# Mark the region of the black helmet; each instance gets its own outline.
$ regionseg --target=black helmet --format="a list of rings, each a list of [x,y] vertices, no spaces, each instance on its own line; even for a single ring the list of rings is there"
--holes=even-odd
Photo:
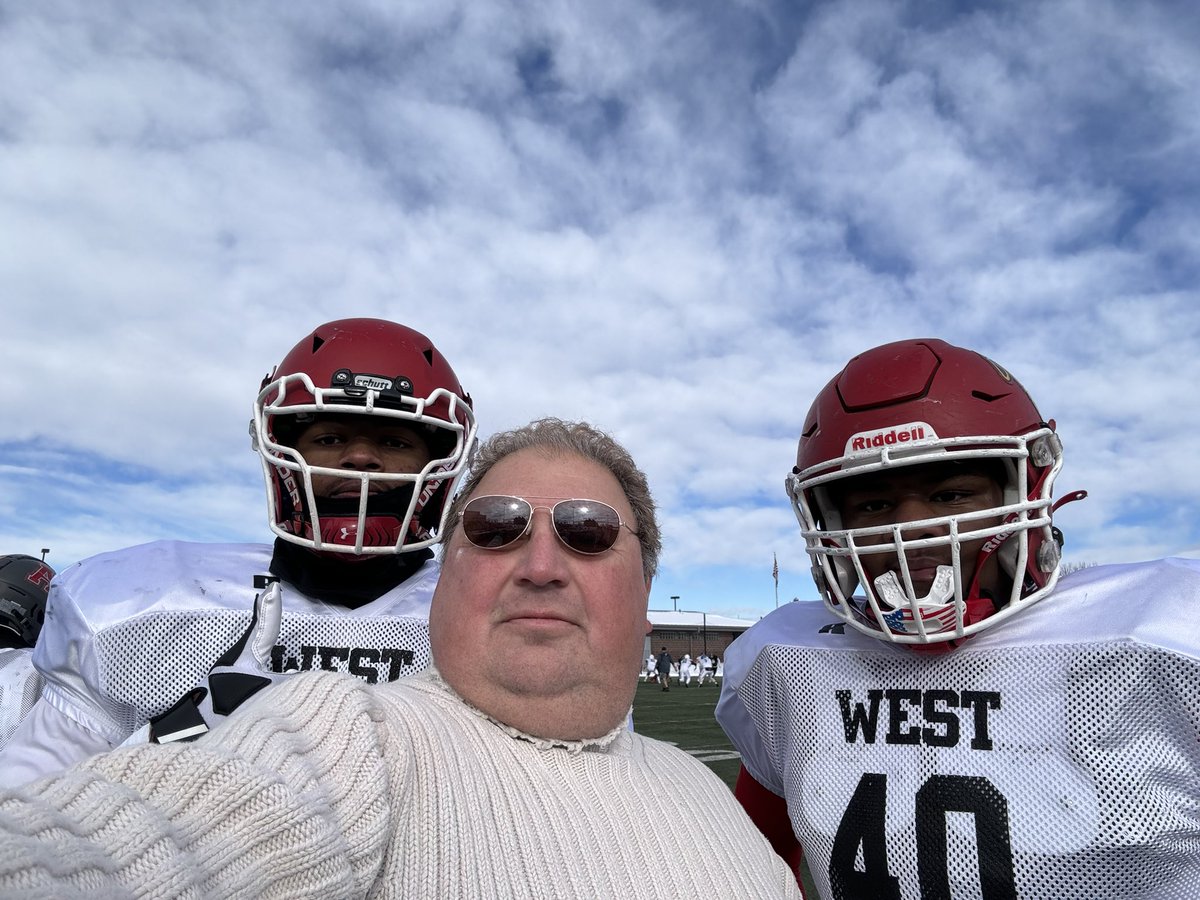
[[[33,647],[43,624],[49,586],[55,572],[49,565],[35,557],[20,554],[0,555],[0,646],[19,647]]]

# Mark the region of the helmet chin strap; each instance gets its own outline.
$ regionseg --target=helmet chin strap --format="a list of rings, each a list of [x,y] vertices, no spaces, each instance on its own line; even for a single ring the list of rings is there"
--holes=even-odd
[[[952,567],[939,565],[935,577],[926,595],[915,599],[916,607],[932,606],[936,607],[943,606],[954,597],[954,573]],[[876,578],[873,583],[877,596],[894,610],[911,609],[914,605],[901,586],[896,572],[890,571]]]

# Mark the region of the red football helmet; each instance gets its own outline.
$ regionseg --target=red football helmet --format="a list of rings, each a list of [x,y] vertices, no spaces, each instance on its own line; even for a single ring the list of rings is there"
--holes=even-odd
[[[1051,592],[1059,577],[1061,536],[1052,525],[1052,488],[1062,463],[1062,446],[1052,422],[1046,423],[1021,385],[1003,368],[979,354],[932,338],[891,343],[858,355],[820,392],[808,413],[799,443],[797,463],[786,485],[805,538],[815,580],[830,611],[859,630],[877,638],[904,644],[936,644],[960,639],[999,622]],[[960,515],[868,528],[844,529],[829,488],[841,479],[931,463],[989,460],[1003,483],[1003,505]],[[932,586],[921,596],[914,589],[907,554],[919,550],[926,557],[948,547],[951,565],[939,565]],[[994,554],[1013,585],[1007,597],[980,596],[980,569]],[[862,558],[879,552],[895,556],[899,570],[869,579]],[[982,542],[973,572],[961,571],[960,550],[966,542]],[[1085,496],[1079,491],[1065,499]]]
[[[49,565],[35,557],[19,554],[0,555],[0,647],[34,647],[43,624],[49,587],[55,572]]]
[[[267,486],[270,526],[277,536],[316,551],[337,553],[351,559],[419,550],[436,543],[444,525],[453,488],[468,463],[477,433],[470,399],[447,361],[424,335],[399,324],[360,317],[322,324],[295,346],[263,384],[255,404],[252,428],[253,447],[259,452]],[[320,414],[350,414],[397,419],[423,429],[434,457],[417,473],[354,472],[361,483],[357,499],[316,497],[313,490],[312,476],[345,476],[346,470],[310,466],[291,444],[302,429]]]

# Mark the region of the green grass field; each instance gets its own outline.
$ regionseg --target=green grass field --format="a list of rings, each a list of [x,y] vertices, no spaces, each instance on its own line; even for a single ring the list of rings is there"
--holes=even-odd
[[[702,686],[681,687],[674,683],[669,692],[664,692],[655,683],[639,682],[633,713],[635,731],[675,745],[705,762],[732,789],[736,780],[740,762],[736,751],[715,719],[714,712],[720,686],[709,683]]]
[[[706,763],[732,790],[740,767],[740,757],[715,719],[714,712],[720,689],[718,684],[682,687],[673,682],[670,692],[663,692],[656,683],[639,682],[633,710],[634,727],[637,732],[675,745]],[[817,894],[807,872],[803,871],[804,889],[807,898],[817,898]]]

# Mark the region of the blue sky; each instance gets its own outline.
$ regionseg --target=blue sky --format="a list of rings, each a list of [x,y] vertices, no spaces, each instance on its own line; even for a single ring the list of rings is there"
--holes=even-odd
[[[1111,562],[1200,553],[1200,477],[1194,463],[1200,403],[1200,14],[1190,2],[646,2],[219,2],[191,4],[51,0],[0,6],[0,375],[6,427],[0,440],[0,552],[40,552],[59,568],[91,554],[150,539],[267,540],[261,476],[245,430],[260,378],[316,323],[346,316],[391,317],[431,336],[472,393],[483,433],[545,415],[589,419],[624,441],[647,471],[661,508],[666,550],[651,604],[754,617],[775,606],[772,554],[779,555],[781,600],[815,597],[797,525],[781,488],[811,396],[855,353],[895,338],[935,336],[982,351],[1010,369],[1060,428],[1068,457],[1057,493],[1085,487],[1091,498],[1060,511],[1068,563]]]

